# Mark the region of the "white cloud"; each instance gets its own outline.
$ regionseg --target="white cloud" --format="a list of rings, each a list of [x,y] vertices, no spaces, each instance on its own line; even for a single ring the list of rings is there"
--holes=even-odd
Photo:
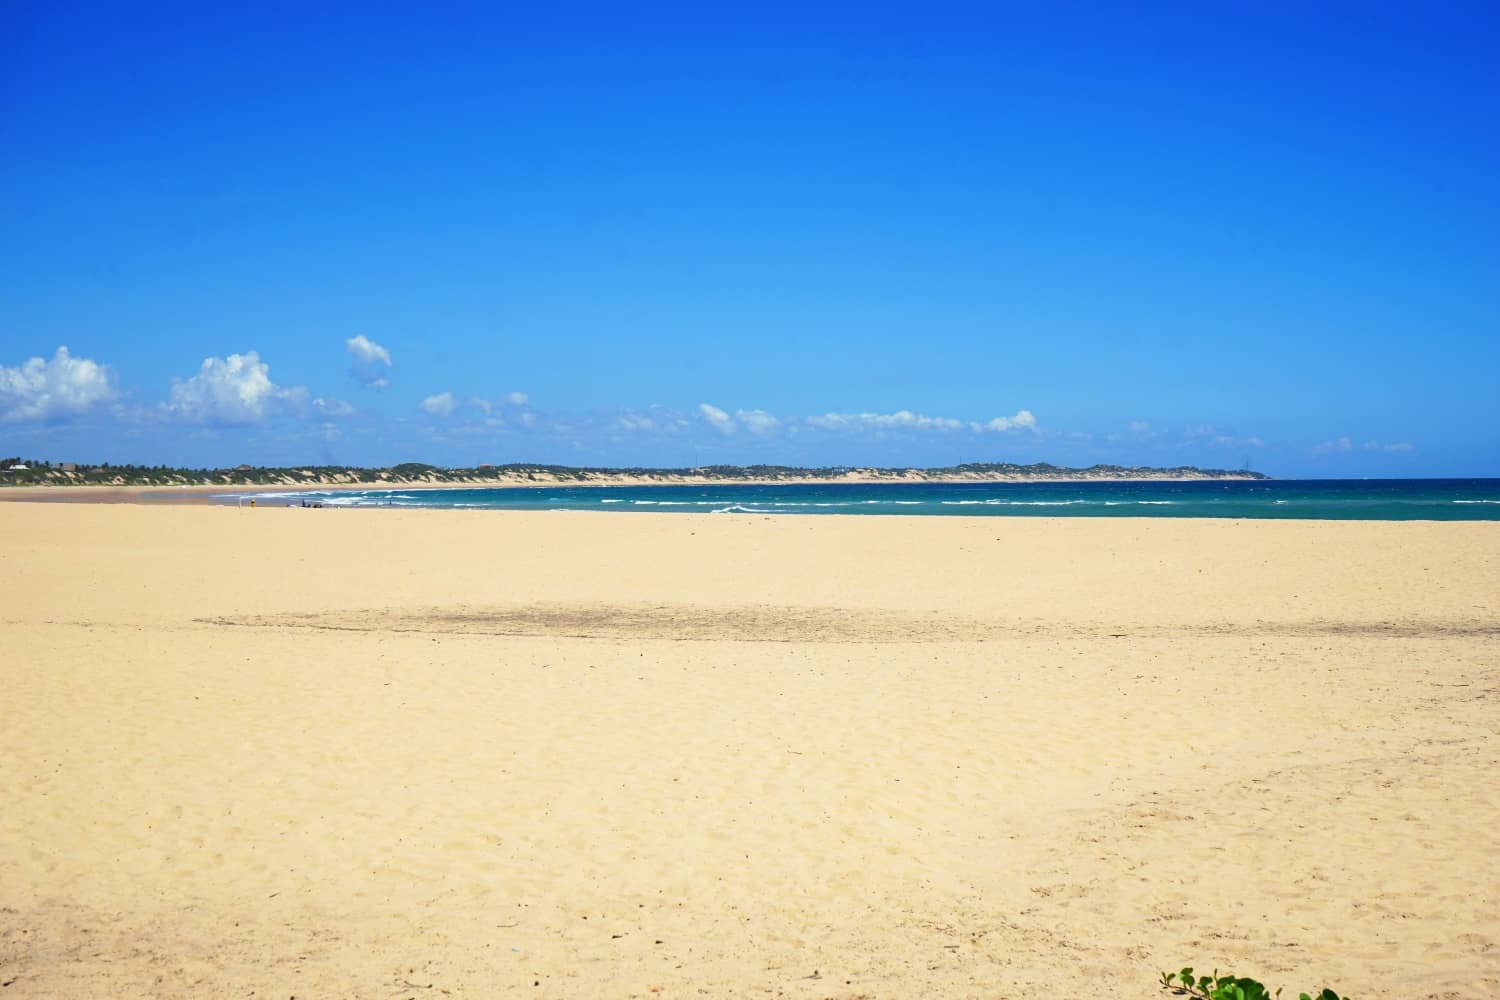
[[[972,429],[996,432],[1003,432],[1015,430],[1037,430],[1037,420],[1029,410],[1022,409],[1013,416],[1009,417],[996,417],[985,423],[971,425]]]
[[[243,354],[231,354],[224,358],[209,357],[203,361],[198,373],[187,379],[174,379],[168,402],[163,406],[167,413],[180,419],[209,424],[243,424],[260,422],[280,406],[305,403],[306,389],[301,387],[279,387],[269,377],[269,365],[261,361],[256,351]]]
[[[627,412],[620,415],[616,422],[618,427],[622,430],[634,432],[652,431],[657,429],[657,423],[652,417],[642,414],[631,412]]]
[[[1022,410],[1009,417],[997,417],[985,422],[966,421],[950,417],[930,416],[907,410],[890,413],[862,412],[831,412],[799,419],[779,417],[763,409],[738,409],[732,414],[707,402],[698,406],[698,415],[711,426],[723,433],[733,433],[742,427],[753,434],[764,435],[784,429],[790,434],[802,425],[835,432],[884,431],[896,430],[954,432],[967,430],[977,433],[1037,429],[1037,420],[1029,410]]]
[[[1315,445],[1311,450],[1314,455],[1321,455],[1347,453],[1353,450],[1352,440],[1346,435],[1338,438]]]
[[[96,405],[115,398],[112,374],[107,367],[89,359],[72,357],[65,346],[59,348],[49,361],[36,356],[15,367],[0,366],[0,422],[52,421],[83,415]]]
[[[525,392],[509,392],[499,399],[493,400],[480,397],[471,397],[467,403],[488,416],[503,405],[514,407],[521,407],[525,406],[529,398]]]
[[[339,417],[351,415],[355,410],[354,406],[346,401],[319,397],[312,400],[312,406],[322,415],[330,417]]]
[[[779,428],[781,424],[780,419],[766,411],[760,409],[752,410],[741,410],[736,411],[735,416],[742,425],[753,434],[770,434]]]
[[[1217,447],[1240,448],[1248,447],[1265,448],[1265,442],[1257,436],[1240,436],[1233,431],[1225,432],[1207,423],[1189,427],[1184,430],[1184,439],[1190,442],[1204,442]]]
[[[421,409],[429,414],[444,417],[451,416],[457,408],[458,403],[451,391],[438,394],[431,395],[423,399],[420,404]]]
[[[737,428],[733,419],[726,411],[707,403],[701,403],[698,408],[702,417],[718,430],[724,433],[731,433]]]
[[[355,378],[369,388],[382,388],[390,384],[386,374],[393,363],[390,351],[383,346],[371,340],[362,333],[345,341],[347,351],[351,358],[351,371]]]
[[[908,410],[902,410],[894,413],[884,414],[868,412],[856,413],[841,413],[833,412],[806,418],[807,424],[826,430],[845,431],[903,429],[948,431],[960,430],[967,426],[977,430],[982,425],[974,424],[967,425],[958,419],[922,415]]]
[[[733,415],[722,409],[707,403],[701,403],[698,408],[699,415],[714,428],[724,434],[734,433],[742,426],[752,434],[761,435],[772,433],[782,425],[781,419],[767,411],[760,409],[749,410],[743,409],[736,410]],[[683,423],[679,420],[672,423],[672,429],[677,429]]]
[[[1363,446],[1365,450],[1395,454],[1400,453],[1410,453],[1416,450],[1412,444],[1405,442],[1398,442],[1383,444],[1372,440],[1366,442]]]
[[[388,349],[361,334],[346,340],[346,348],[355,361],[368,364],[382,364],[386,366],[392,365],[392,357]]]

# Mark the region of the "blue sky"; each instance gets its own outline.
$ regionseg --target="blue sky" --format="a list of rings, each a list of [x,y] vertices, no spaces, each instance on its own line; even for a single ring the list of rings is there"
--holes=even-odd
[[[602,5],[527,11],[498,6],[377,5],[311,14],[296,5],[0,5],[0,455],[155,464],[477,462],[682,465],[708,462],[929,465],[974,461],[1250,466],[1281,476],[1500,475],[1500,16],[1493,4],[1259,4],[1255,5]]]

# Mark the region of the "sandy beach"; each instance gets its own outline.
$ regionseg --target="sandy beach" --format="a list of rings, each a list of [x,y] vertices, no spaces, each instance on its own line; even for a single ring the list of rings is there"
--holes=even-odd
[[[572,514],[10,503],[0,505],[0,767],[0,997],[1015,997],[1154,994],[1159,969],[1220,967],[1296,990],[1327,984],[1357,998],[1465,998],[1500,993],[1500,792],[1500,524]]]

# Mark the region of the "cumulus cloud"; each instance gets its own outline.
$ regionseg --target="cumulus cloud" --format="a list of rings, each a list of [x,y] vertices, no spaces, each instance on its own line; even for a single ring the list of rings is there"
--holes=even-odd
[[[351,415],[355,410],[354,406],[346,401],[319,397],[312,400],[312,407],[321,415],[331,417],[341,417]]]
[[[1028,410],[1022,409],[1012,416],[999,416],[986,421],[966,421],[949,417],[931,416],[904,409],[893,413],[876,413],[872,412],[846,413],[833,412],[806,418],[806,424],[825,430],[845,432],[867,430],[905,430],[947,432],[968,431],[979,433],[1025,430],[1037,431],[1036,417]]]
[[[355,378],[368,388],[383,388],[389,384],[388,373],[393,363],[390,351],[361,333],[345,341],[347,351],[351,359],[351,372]]]
[[[503,406],[518,407],[524,407],[530,398],[525,392],[512,391],[497,399],[492,400],[481,397],[471,397],[467,403],[485,414],[490,415]]]
[[[781,420],[768,412],[760,409],[750,410],[739,409],[735,414],[736,419],[751,433],[760,435],[774,433],[781,425]]]
[[[720,432],[730,434],[742,428],[752,434],[766,435],[782,430],[793,433],[803,426],[834,432],[889,431],[972,432],[976,433],[1037,430],[1037,420],[1029,410],[1022,410],[1010,417],[998,417],[982,422],[926,415],[909,410],[902,410],[891,413],[863,412],[832,412],[801,418],[780,417],[763,409],[737,409],[732,413],[707,403],[698,406],[698,416]]]
[[[37,422],[58,421],[83,415],[97,405],[112,400],[116,396],[112,374],[108,367],[86,358],[76,358],[62,345],[50,360],[35,356],[17,367],[0,366],[0,422]]]
[[[702,419],[722,433],[728,434],[733,433],[742,427],[753,435],[764,435],[773,433],[783,425],[782,419],[763,409],[737,409],[733,415],[722,409],[707,403],[701,403],[698,408],[698,412]],[[673,428],[680,426],[680,420]]]
[[[1017,430],[1037,431],[1037,420],[1029,410],[1022,409],[1010,417],[997,417],[980,425],[972,425],[974,429],[995,432],[1003,432]]]
[[[196,374],[186,379],[174,379],[164,410],[170,415],[183,420],[208,424],[234,425],[260,422],[279,408],[306,403],[306,389],[301,387],[280,387],[270,377],[268,364],[262,361],[256,351],[250,351],[243,354],[231,354],[224,358],[205,358]]]
[[[451,416],[458,407],[458,402],[452,392],[446,392],[428,396],[421,401],[420,406],[423,411],[431,415],[444,417]]]
[[[621,430],[633,432],[646,432],[658,430],[658,422],[651,416],[634,412],[625,412],[616,418],[616,426]]]
[[[869,429],[959,430],[965,426],[964,422],[952,418],[931,417],[905,410],[884,414],[870,412],[854,413],[843,413],[833,412],[806,418],[808,424],[825,430],[842,431],[855,431]]]
[[[700,414],[711,426],[724,433],[732,433],[736,428],[735,421],[726,411],[707,403],[700,403],[698,409]]]

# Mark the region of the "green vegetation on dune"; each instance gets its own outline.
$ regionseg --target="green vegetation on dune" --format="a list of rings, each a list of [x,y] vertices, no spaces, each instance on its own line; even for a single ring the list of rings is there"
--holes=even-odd
[[[1216,970],[1213,974],[1194,977],[1194,970],[1189,966],[1178,972],[1163,972],[1159,981],[1162,988],[1180,996],[1190,997],[1194,1000],[1275,1000],[1282,992],[1280,988],[1273,993],[1263,984],[1258,981],[1229,974],[1220,975]],[[1336,992],[1328,988],[1324,988],[1314,995],[1306,992],[1299,993],[1299,1000],[1342,1000]]]
[[[195,469],[160,466],[66,463],[10,458],[0,460],[0,486],[48,485],[153,486],[207,485],[214,486],[340,486],[354,483],[504,485],[524,485],[529,482],[579,484],[624,479],[646,482],[704,481],[743,482],[866,479],[878,481],[919,480],[1017,481],[1022,480],[1219,479],[1269,479],[1258,472],[1189,467],[1158,468],[1097,465],[1078,470],[1049,464],[971,463],[939,468],[799,467],[775,465],[678,467],[674,468],[615,467],[580,468],[548,464],[514,463],[450,469],[414,461],[383,468],[335,466],[254,467],[247,465],[218,469]]]

